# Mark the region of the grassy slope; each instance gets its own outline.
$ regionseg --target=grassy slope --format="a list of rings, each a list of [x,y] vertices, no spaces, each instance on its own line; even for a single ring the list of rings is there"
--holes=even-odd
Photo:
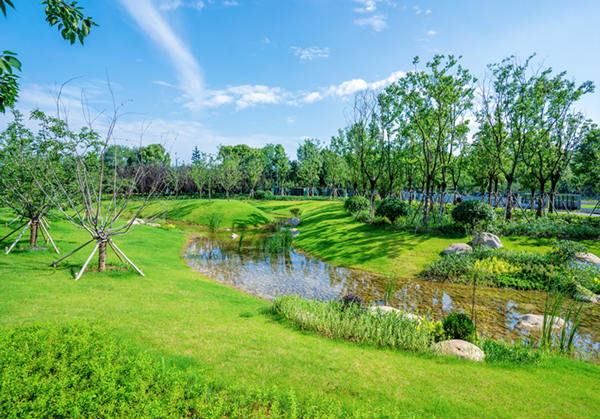
[[[208,226],[211,215],[216,213],[222,215],[222,227],[231,228],[234,223],[238,227],[252,227],[261,225],[271,221],[271,217],[255,207],[245,202],[234,200],[229,201],[223,200],[214,200],[210,201],[206,200],[190,199],[192,200],[170,201],[167,202],[167,208],[172,208],[166,216],[166,218],[178,221],[200,225]],[[148,213],[155,210],[160,204],[152,204],[144,213]],[[131,216],[136,207],[135,202],[128,210],[128,214]]]
[[[72,273],[90,253],[90,247],[55,269],[47,267],[54,255],[49,252],[33,252],[19,250],[8,256],[0,255],[0,325],[14,325],[38,321],[54,321],[66,317],[91,319],[119,329],[124,335],[134,339],[141,347],[178,364],[203,369],[218,384],[226,386],[277,388],[284,394],[292,389],[301,397],[316,393],[322,399],[338,401],[349,408],[358,404],[395,405],[409,412],[420,412],[428,417],[591,417],[596,414],[600,399],[597,390],[599,366],[555,359],[540,367],[507,367],[377,349],[300,332],[261,314],[248,318],[238,316],[242,312],[258,313],[264,302],[215,283],[190,270],[180,259],[180,251],[186,240],[186,235],[179,232],[142,227],[129,235],[115,240],[121,249],[145,271],[146,278],[132,272],[86,273],[80,281],[74,282]],[[58,222],[53,224],[52,232],[63,254],[73,249],[86,238],[83,232]],[[8,230],[2,226],[10,217],[0,213],[0,235]],[[117,264],[113,254],[109,254],[109,263]]]
[[[271,201],[256,203],[257,208],[275,216],[289,216],[289,208],[296,206],[303,209],[302,222],[298,228],[302,234],[294,242],[296,246],[311,254],[334,264],[385,274],[392,273],[402,277],[413,277],[423,270],[425,265],[439,258],[443,249],[454,243],[467,243],[473,237],[464,235],[451,237],[422,234],[415,235],[408,232],[396,231],[381,227],[376,227],[361,223],[346,215],[341,202],[308,201],[298,202],[283,202]],[[551,248],[553,240],[527,237],[502,237],[503,245],[509,249],[546,252]],[[585,241],[591,252],[600,256],[600,242]]]

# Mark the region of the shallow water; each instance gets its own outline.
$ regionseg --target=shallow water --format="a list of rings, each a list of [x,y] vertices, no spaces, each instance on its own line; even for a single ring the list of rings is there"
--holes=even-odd
[[[349,292],[359,295],[369,304],[390,306],[404,309],[417,314],[429,313],[433,319],[439,320],[451,312],[463,312],[471,316],[473,297],[473,287],[413,279],[397,279],[393,281],[388,278],[369,273],[330,265],[295,250],[271,254],[252,245],[252,240],[244,240],[240,248],[239,240],[221,239],[201,236],[191,241],[184,251],[184,257],[189,265],[217,282],[270,301],[281,295],[298,295],[302,297],[324,301],[338,299]],[[496,339],[515,340],[530,333],[518,324],[518,317],[524,314],[543,314],[546,297],[545,293],[496,289],[478,287],[475,296],[475,308],[477,329],[481,335]],[[598,353],[600,349],[600,309],[597,305],[587,304],[591,315],[580,330],[578,346],[590,353]]]

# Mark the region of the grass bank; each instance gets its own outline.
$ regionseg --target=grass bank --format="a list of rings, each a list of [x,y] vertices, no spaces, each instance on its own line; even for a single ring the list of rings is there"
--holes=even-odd
[[[267,303],[216,283],[191,270],[179,256],[187,238],[187,233],[142,226],[131,234],[115,240],[119,246],[147,275],[143,278],[131,270],[114,270],[106,273],[88,272],[76,283],[72,275],[92,250],[86,249],[55,268],[48,267],[55,255],[49,251],[31,251],[19,248],[8,256],[0,255],[0,326],[13,327],[41,322],[58,322],[67,319],[88,320],[116,330],[154,358],[164,358],[167,364],[201,371],[217,386],[242,389],[268,389],[286,396],[292,390],[299,400],[318,399],[340,405],[348,411],[370,405],[405,412],[407,417],[479,417],[494,418],[535,417],[594,417],[600,400],[597,390],[599,366],[554,358],[539,366],[503,366],[472,363],[456,359],[384,349],[324,337],[301,331],[260,313]],[[325,241],[329,238],[336,260],[343,262],[342,256],[375,270],[376,266],[361,256],[342,252],[344,244],[357,252],[374,247],[373,255],[391,265],[399,257],[390,258],[384,247],[397,239],[396,233],[385,231],[370,233],[347,217],[342,217],[338,204],[308,202],[293,204],[305,208],[300,238],[311,244],[311,232],[327,234],[328,228],[319,227],[319,218],[338,233],[312,239],[316,247],[327,253]],[[85,233],[61,222],[52,222],[52,234],[64,255],[88,239]],[[0,234],[6,234],[5,222],[10,221],[10,214],[0,214]],[[273,215],[285,212],[284,208],[274,209],[272,203],[266,203]],[[108,263],[119,266],[118,260],[109,252]],[[413,249],[428,249],[426,239]]]
[[[306,201],[300,202],[291,202],[255,201],[254,206],[272,216],[290,216],[290,208],[297,207],[302,209],[301,224],[298,228],[302,233],[294,241],[296,246],[310,254],[334,264],[384,274],[395,274],[401,277],[413,277],[422,272],[426,265],[438,259],[443,249],[454,243],[468,243],[472,237],[465,235],[448,236],[425,234],[415,234],[405,231],[399,231],[384,227],[375,226],[359,222],[345,213],[341,202]],[[545,253],[552,249],[553,239],[526,237],[502,237],[503,245],[508,249],[540,252]],[[600,241],[582,241],[595,255],[600,255]]]

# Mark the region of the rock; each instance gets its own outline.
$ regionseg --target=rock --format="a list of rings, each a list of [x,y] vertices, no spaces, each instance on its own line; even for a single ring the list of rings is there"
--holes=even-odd
[[[226,231],[230,231],[232,230],[228,228],[227,230],[226,228]]]
[[[447,255],[454,254],[468,253],[472,253],[473,250],[472,247],[465,243],[455,243],[443,250],[443,253]]]
[[[595,294],[591,291],[579,285],[576,286],[576,291],[573,298],[579,301],[593,303],[600,303],[600,296]]]
[[[232,233],[230,237],[231,237],[232,240],[238,238],[238,235],[234,233]]]
[[[542,315],[527,314],[517,317],[522,326],[531,329],[542,329],[544,322],[544,316]],[[557,329],[564,328],[565,322],[562,318],[555,317],[553,323],[553,328]]]
[[[300,235],[300,232],[298,231],[294,231],[291,233],[291,237],[296,237]]]
[[[438,355],[457,356],[464,359],[480,362],[484,360],[485,355],[481,349],[469,342],[457,339],[451,339],[453,340],[442,341],[434,345],[434,350]]]
[[[476,233],[473,237],[472,242],[473,246],[486,246],[490,248],[503,248],[503,244],[498,237],[490,233],[487,233]]]
[[[597,256],[593,254],[588,252],[589,253],[577,253],[575,256],[576,259],[583,262],[600,265],[600,258]]]
[[[143,219],[135,218],[137,219],[133,219],[131,223],[132,226],[136,225],[140,225],[145,224],[145,221]]]
[[[413,321],[421,322],[421,317],[412,313],[406,312],[392,307],[386,306],[373,306],[369,308],[370,314],[377,315],[378,312],[382,314],[393,313],[402,316],[402,315]]]
[[[157,223],[145,223],[145,225],[152,227],[160,227],[161,225]]]
[[[299,225],[301,222],[299,218],[295,217],[288,220],[286,224],[291,225],[295,227]]]
[[[292,228],[288,231],[293,232],[299,231],[296,229],[298,228]]]

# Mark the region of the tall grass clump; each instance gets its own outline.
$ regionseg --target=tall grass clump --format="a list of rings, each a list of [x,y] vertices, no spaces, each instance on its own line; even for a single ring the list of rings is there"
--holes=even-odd
[[[374,313],[364,309],[361,304],[342,304],[337,301],[320,302],[320,301],[303,299],[297,296],[284,296],[276,299],[272,306],[272,312],[277,314],[294,325],[306,330],[318,333],[333,339],[341,339],[383,347],[394,348],[413,351],[428,351],[435,338],[430,334],[429,328],[403,314],[387,313],[378,312]]]
[[[492,363],[532,364],[539,364],[547,355],[545,352],[538,349],[533,346],[533,341],[528,342],[521,340],[515,342],[509,343],[502,340],[497,341],[487,338],[479,341],[479,346],[485,354],[485,361]]]
[[[262,246],[263,250],[269,253],[288,252],[290,251],[292,246],[293,238],[289,230],[284,228],[284,229],[277,230],[273,235],[264,235]]]
[[[209,221],[209,225],[208,225],[210,232],[214,232],[219,229],[222,225],[223,221],[223,215],[219,213],[212,213],[210,216]]]
[[[231,389],[214,387],[207,378],[192,369],[182,370],[165,362],[164,358],[154,359],[132,345],[114,338],[113,332],[79,321],[60,324],[32,325],[0,330],[0,417],[8,419],[41,418],[151,418],[155,419],[172,418],[216,419],[225,418],[274,418],[287,419],[318,418],[344,419],[359,418],[400,418],[411,417],[405,412],[383,406],[364,406],[352,411],[342,409],[339,404],[324,402],[315,396],[299,400],[292,391],[285,393],[267,389],[241,388]]]
[[[556,288],[547,294],[545,306],[544,317],[540,341],[540,348],[549,350],[553,350],[561,353],[572,354],[574,350],[574,346],[576,342],[577,332],[585,320],[584,303],[573,300],[569,301],[565,301],[566,291]],[[564,321],[564,326],[560,328],[556,327],[556,321],[562,317]]]

